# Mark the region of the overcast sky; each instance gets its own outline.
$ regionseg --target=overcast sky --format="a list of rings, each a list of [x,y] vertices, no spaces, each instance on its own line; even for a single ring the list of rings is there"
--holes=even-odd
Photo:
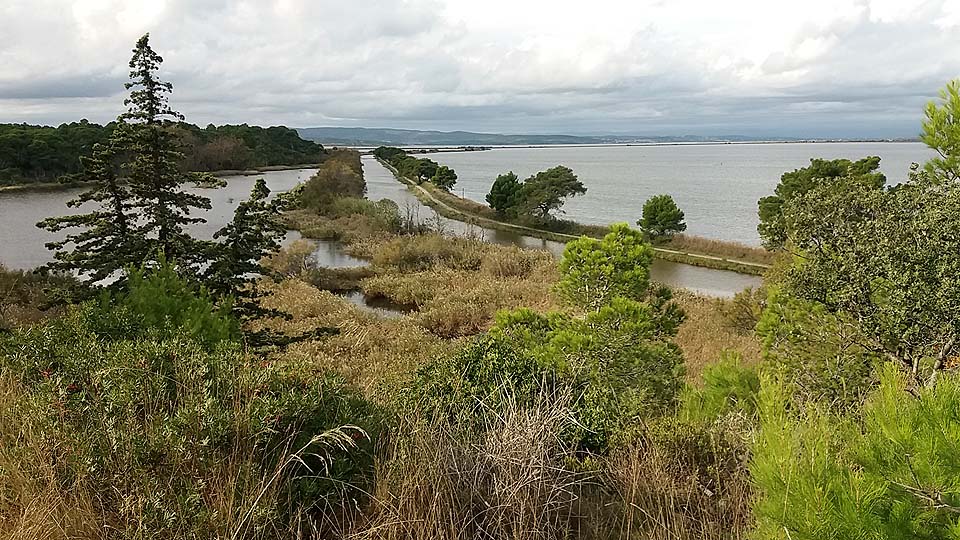
[[[0,122],[58,123],[83,118],[105,123],[120,113],[130,51],[138,36],[150,31],[152,45],[165,59],[161,76],[175,85],[172,103],[194,123],[246,123],[263,125],[384,127],[514,133],[762,135],[791,136],[915,136],[925,104],[948,79],[960,77],[960,0],[926,1],[902,0],[676,0],[576,1],[554,0],[124,0],[1,0],[0,9]]]

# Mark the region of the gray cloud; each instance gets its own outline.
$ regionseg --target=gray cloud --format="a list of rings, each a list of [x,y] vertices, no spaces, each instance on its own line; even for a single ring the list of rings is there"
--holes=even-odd
[[[960,21],[950,21],[952,3],[932,0],[890,15],[866,0],[849,0],[846,11],[835,13],[829,1],[793,27],[771,15],[741,16],[726,26],[696,15],[713,4],[651,2],[639,11],[649,17],[630,23],[611,0],[595,8],[608,10],[579,25],[579,13],[548,13],[525,21],[491,5],[492,17],[503,15],[503,26],[448,16],[457,2],[398,0],[236,2],[229,0],[77,0],[7,0],[0,8],[0,19],[10,21],[0,42],[0,121],[58,123],[83,117],[107,122],[122,110],[122,87],[131,46],[140,34],[150,30],[153,45],[165,58],[163,77],[175,84],[173,103],[194,122],[395,127],[507,132],[744,134],[795,136],[913,136],[918,130],[923,106],[949,78],[960,76],[960,58],[953,54],[960,42]],[[776,23],[784,34],[756,31]],[[727,10],[749,9],[733,1]],[[611,28],[594,29],[598,20]]]

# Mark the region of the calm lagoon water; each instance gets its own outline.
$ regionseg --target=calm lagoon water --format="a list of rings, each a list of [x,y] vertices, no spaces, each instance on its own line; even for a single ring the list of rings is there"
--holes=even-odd
[[[892,183],[905,179],[911,162],[928,160],[932,153],[919,143],[819,143],[815,144],[765,144],[519,148],[501,148],[480,152],[430,154],[430,158],[454,168],[459,176],[457,192],[481,202],[497,174],[510,170],[523,177],[559,164],[571,167],[588,187],[587,195],[569,201],[565,208],[569,218],[588,223],[606,224],[618,221],[636,222],[645,198],[658,193],[671,193],[685,212],[690,234],[756,244],[756,200],[772,192],[782,172],[804,166],[811,157],[843,157],[882,156],[882,169]],[[30,269],[50,261],[50,253],[43,244],[61,237],[36,228],[35,223],[47,217],[68,213],[66,202],[82,191],[78,189],[59,191],[0,192],[0,263],[14,269]],[[363,159],[369,199],[389,198],[424,219],[436,219],[446,232],[483,238],[491,242],[546,249],[559,256],[564,245],[504,231],[490,230],[438,217],[371,157]],[[200,236],[210,237],[231,218],[235,207],[247,197],[257,177],[263,177],[274,194],[284,192],[309,178],[316,170],[302,169],[227,178],[227,186],[220,189],[195,189],[212,200],[213,209],[201,214],[208,222],[193,227]],[[732,296],[735,292],[760,283],[756,277],[656,260],[651,272],[654,280],[714,296]],[[331,267],[360,266],[366,262],[347,256],[335,243],[319,242],[315,256],[320,264]],[[287,242],[299,238],[298,233],[290,233]]]
[[[65,215],[79,210],[66,207],[66,203],[85,190],[81,189],[42,191],[0,191],[0,263],[12,269],[31,269],[51,261],[51,252],[46,249],[45,243],[61,239],[65,234],[54,234],[38,228],[34,225],[46,217]],[[190,190],[211,199],[212,209],[198,214],[206,219],[206,223],[193,225],[192,229],[199,237],[212,238],[213,234],[230,220],[237,205],[248,197],[257,178],[264,178],[268,186],[274,194],[286,192],[315,173],[316,169],[301,169],[265,173],[261,175],[227,177],[227,186],[219,189],[206,189],[194,188]]]
[[[409,211],[430,222],[438,222],[443,230],[451,234],[480,238],[489,242],[507,245],[517,245],[527,248],[546,249],[558,257],[562,254],[565,244],[522,235],[515,232],[483,228],[439,216],[431,209],[421,204],[415,196],[384,167],[372,157],[365,156],[363,160],[364,174],[367,184],[367,197],[376,200],[387,198],[397,202],[402,212]],[[671,286],[685,288],[708,296],[729,297],[746,288],[758,286],[761,282],[760,277],[719,270],[715,270],[655,259],[651,268],[651,279]]]
[[[556,165],[564,165],[573,169],[588,190],[586,195],[569,200],[564,207],[568,219],[591,224],[607,224],[623,220],[632,224],[639,219],[644,201],[652,195],[670,193],[685,213],[689,234],[759,246],[757,223],[757,200],[771,194],[782,173],[808,165],[811,158],[858,158],[874,155],[881,156],[881,168],[891,184],[905,180],[912,162],[924,162],[934,154],[922,143],[775,143],[770,144],[698,144],[643,146],[607,146],[520,148],[499,148],[478,152],[438,153],[427,156],[456,170],[459,179],[454,191],[470,199],[483,201],[497,175],[511,170],[522,179]]]

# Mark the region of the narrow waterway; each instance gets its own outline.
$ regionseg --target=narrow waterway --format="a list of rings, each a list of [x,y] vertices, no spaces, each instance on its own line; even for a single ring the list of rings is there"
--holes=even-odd
[[[400,207],[401,213],[410,212],[432,223],[437,223],[443,231],[451,234],[481,238],[487,242],[548,250],[558,257],[562,254],[565,244],[524,235],[516,232],[484,228],[439,216],[430,208],[424,205],[387,169],[371,156],[364,156],[362,160],[367,189],[367,197],[372,200],[389,199],[395,201]],[[655,259],[651,268],[651,279],[669,286],[687,289],[704,295],[718,297],[730,297],[746,288],[759,286],[762,282],[761,277],[720,270],[716,270]]]
[[[0,263],[11,269],[31,269],[51,261],[51,253],[44,244],[63,238],[62,234],[53,234],[37,228],[35,224],[46,217],[61,215],[76,211],[67,207],[66,203],[81,193],[82,189],[0,192]],[[478,238],[495,243],[548,250],[558,256],[562,253],[565,244],[540,239],[508,231],[487,229],[437,216],[433,210],[423,204],[372,157],[363,157],[364,172],[368,188],[367,197],[374,200],[387,198],[397,202],[401,212],[411,212],[423,219],[434,222],[446,233]],[[209,238],[230,219],[236,206],[247,197],[256,179],[262,176],[273,193],[286,192],[315,173],[314,168],[267,172],[254,176],[227,177],[227,186],[219,189],[191,189],[211,199],[212,209],[199,214],[208,221],[191,229],[200,236]],[[760,278],[726,271],[714,270],[659,260],[655,260],[651,270],[652,279],[673,287],[685,288],[708,296],[729,297],[745,288],[760,285]],[[347,255],[337,242],[314,241],[318,246],[314,256],[318,264],[331,268],[364,266],[367,262]],[[300,239],[299,233],[293,231],[286,237],[286,243]]]

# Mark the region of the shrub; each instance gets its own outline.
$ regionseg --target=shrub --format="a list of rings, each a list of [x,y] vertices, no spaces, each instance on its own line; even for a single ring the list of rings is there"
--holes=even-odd
[[[717,363],[705,367],[702,374],[703,388],[688,386],[682,394],[680,416],[690,421],[702,421],[711,422],[730,412],[738,412],[750,418],[756,413],[756,398],[760,384],[756,368],[741,366],[739,354],[726,352]]]
[[[62,275],[43,275],[33,272],[18,270],[9,270],[0,263],[0,333],[12,330],[14,327],[39,321],[48,315],[59,313],[59,309],[53,308],[71,295],[79,284],[73,277]]]
[[[218,306],[202,287],[198,288],[179,277],[171,264],[163,263],[161,267],[149,271],[141,269],[130,272],[126,290],[112,297],[108,292],[101,295],[98,308],[91,314],[97,333],[116,338],[144,333],[159,337],[172,336],[184,336],[212,349],[218,342],[239,338],[239,324],[232,315],[229,300]]]
[[[0,534],[6,536],[27,525],[21,518],[39,506],[48,509],[42,520],[51,523],[79,522],[92,530],[110,531],[110,538],[175,537],[193,538],[269,536],[270,531],[293,530],[327,512],[347,513],[347,499],[360,495],[346,486],[363,486],[370,462],[368,435],[376,435],[376,412],[340,379],[302,364],[260,362],[243,354],[231,328],[202,296],[191,297],[164,269],[132,280],[129,294],[111,301],[77,306],[68,315],[0,339],[0,383],[13,390],[0,413],[0,470],[12,472],[0,476]],[[56,492],[61,507],[37,498]]]
[[[744,335],[751,334],[755,331],[767,302],[767,290],[763,287],[750,287],[738,293],[730,300],[721,304],[721,311],[727,323],[731,328]]]
[[[759,539],[924,538],[957,538],[960,530],[960,467],[956,458],[957,442],[960,438],[960,381],[954,374],[943,377],[936,385],[917,390],[907,388],[907,376],[888,364],[883,371],[879,388],[868,398],[860,420],[852,416],[839,416],[818,405],[809,403],[800,408],[791,407],[788,388],[771,380],[765,380],[760,395],[760,431],[755,442],[750,470],[760,493],[755,505]]]
[[[649,285],[649,268],[654,254],[640,232],[632,230],[625,224],[614,224],[607,235],[601,240],[584,237],[567,244],[560,264],[561,278],[557,285],[559,293],[574,304],[590,309],[597,309],[617,296],[634,299],[642,299]]]
[[[679,209],[671,196],[666,194],[662,194],[650,198],[643,204],[642,217],[637,223],[646,234],[653,240],[658,240],[671,237],[675,233],[683,232],[687,228],[684,219],[684,213]]]
[[[501,313],[491,332],[468,345],[456,355],[436,360],[418,371],[410,395],[432,413],[464,423],[479,422],[488,414],[497,414],[506,400],[514,400],[521,405],[527,404],[544,391],[577,396],[571,404],[577,427],[566,438],[587,451],[605,452],[613,437],[641,418],[655,416],[672,409],[682,378],[682,359],[676,346],[661,338],[652,322],[652,307],[619,298],[610,305],[582,319],[575,319],[563,314],[539,315],[527,309]]]
[[[366,192],[366,185],[359,167],[359,154],[353,153],[340,153],[332,155],[323,163],[318,171],[298,190],[300,206],[320,211],[324,211],[337,199],[348,197],[355,198],[362,198]],[[358,163],[354,163],[354,154]]]
[[[798,401],[818,401],[839,409],[858,405],[875,384],[874,370],[879,361],[878,355],[858,345],[864,341],[858,338],[857,327],[841,316],[830,313],[823,305],[799,299],[773,290],[757,327],[757,335],[761,338],[764,361],[781,374],[794,399]]]

